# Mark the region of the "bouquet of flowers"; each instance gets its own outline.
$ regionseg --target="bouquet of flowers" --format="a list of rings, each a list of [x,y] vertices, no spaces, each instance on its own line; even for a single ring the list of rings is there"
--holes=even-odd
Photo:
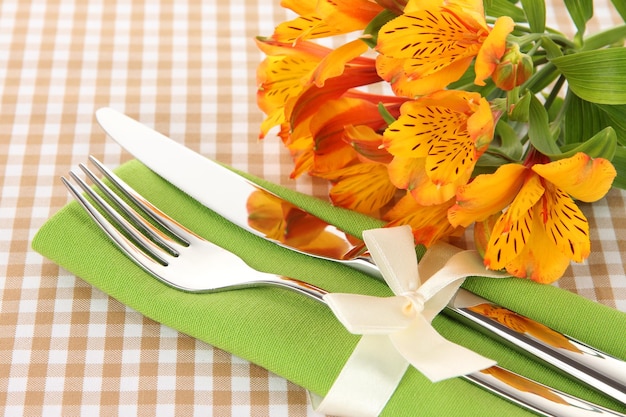
[[[258,106],[267,116],[261,127],[260,138],[275,130],[294,160],[293,179],[304,173],[330,181],[330,199],[336,205],[383,219],[391,225],[410,224],[417,244],[429,245],[473,227],[475,241],[487,267],[548,284],[561,277],[571,261],[582,262],[590,253],[589,224],[575,201],[592,202],[604,197],[611,187],[626,188],[626,24],[586,37],[586,24],[593,15],[592,0],[564,0],[577,32],[571,39],[546,26],[545,0],[290,0],[280,3],[298,16],[280,24],[269,38],[257,38],[257,45],[267,57],[258,65]],[[322,38],[342,39],[342,44],[334,49],[323,45]],[[626,20],[626,2],[612,0],[617,11]]]

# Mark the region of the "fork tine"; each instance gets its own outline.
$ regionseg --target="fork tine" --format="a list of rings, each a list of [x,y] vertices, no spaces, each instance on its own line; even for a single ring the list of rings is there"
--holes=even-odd
[[[105,184],[85,165],[81,163],[79,166],[81,169],[98,188],[102,191],[127,215],[137,228],[152,238],[152,240],[165,249],[171,254],[175,256],[179,256],[179,251],[174,247],[179,244],[170,237],[159,229],[155,227],[140,215]],[[114,184],[117,187],[131,188],[119,178]],[[185,245],[188,246],[188,242],[184,241]]]
[[[189,245],[189,236],[198,237],[195,233],[173,219],[152,204],[140,195],[131,187],[94,157],[90,155],[89,159],[108,180],[112,183],[131,201],[138,206],[149,216],[160,225],[179,239]]]
[[[106,234],[110,236],[116,245],[133,260],[145,269],[149,270],[153,269],[159,265],[163,266],[169,264],[163,255],[167,253],[157,245],[134,228],[134,226],[124,218],[100,196],[96,193],[79,177],[74,172],[70,172],[71,177],[89,196],[94,202],[136,241],[135,243],[122,234],[90,201],[86,199],[77,187],[64,177],[60,178],[73,196],[86,210]],[[136,246],[141,246],[141,249]]]

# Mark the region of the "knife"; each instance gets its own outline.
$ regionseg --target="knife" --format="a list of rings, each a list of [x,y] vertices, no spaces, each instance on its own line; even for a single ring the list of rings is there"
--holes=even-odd
[[[381,278],[378,268],[364,252],[365,248],[361,241],[345,233],[312,214],[300,209],[221,165],[193,151],[140,123],[111,108],[100,108],[96,113],[97,120],[107,134],[139,160],[166,180],[221,216],[248,231],[289,249],[321,258],[341,263],[375,277]],[[543,360],[554,367],[625,404],[626,400],[626,362],[584,344],[532,320],[508,310],[462,288],[444,311],[450,315]],[[260,196],[277,200],[292,218],[314,222],[335,240],[333,253],[311,247],[306,239],[269,235],[250,218],[249,205],[252,197]]]

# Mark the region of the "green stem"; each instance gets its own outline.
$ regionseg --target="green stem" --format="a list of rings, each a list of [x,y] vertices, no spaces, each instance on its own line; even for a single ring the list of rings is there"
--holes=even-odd
[[[551,106],[554,101],[558,96],[560,91],[564,84],[566,79],[563,75],[561,75],[556,82],[552,90],[546,100],[544,106],[547,110],[550,109]]]
[[[534,93],[537,93],[547,87],[551,82],[555,80],[559,73],[558,69],[550,62],[546,64],[539,70],[527,81],[522,85],[522,89],[527,89]]]
[[[576,49],[576,44],[572,41],[568,39],[563,35],[559,33],[551,33],[547,32],[545,33],[530,33],[527,35],[516,37],[515,41],[519,44],[520,48],[527,45],[534,43],[538,41],[543,37],[547,38],[551,40],[557,44],[565,48],[570,49]]]

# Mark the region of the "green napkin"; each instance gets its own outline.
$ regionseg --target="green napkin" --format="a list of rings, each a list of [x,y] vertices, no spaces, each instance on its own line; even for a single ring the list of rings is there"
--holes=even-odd
[[[324,305],[284,289],[271,287],[253,288],[210,294],[188,294],[167,287],[145,273],[116,249],[76,202],[67,205],[42,226],[32,244],[35,250],[121,302],[150,318],[259,365],[317,394],[325,395],[360,337],[348,333]],[[153,203],[191,229],[210,240],[238,254],[255,268],[298,278],[335,292],[350,292],[382,296],[393,295],[384,283],[341,265],[291,252],[250,234],[231,224],[169,184],[137,161],[132,161],[118,168],[117,173]],[[557,288],[518,279],[469,278],[464,285],[470,290],[621,358],[626,360],[626,315]],[[382,414],[389,416],[527,416],[531,414],[459,378],[433,384],[411,367]],[[617,410],[626,411],[624,406],[576,383],[488,338],[441,315],[432,323],[444,336],[496,360],[502,366],[559,389]],[[381,226],[379,221],[337,208],[317,199],[253,178],[280,195],[357,236],[364,230]],[[211,270],[206,270],[207,281],[211,279]]]

